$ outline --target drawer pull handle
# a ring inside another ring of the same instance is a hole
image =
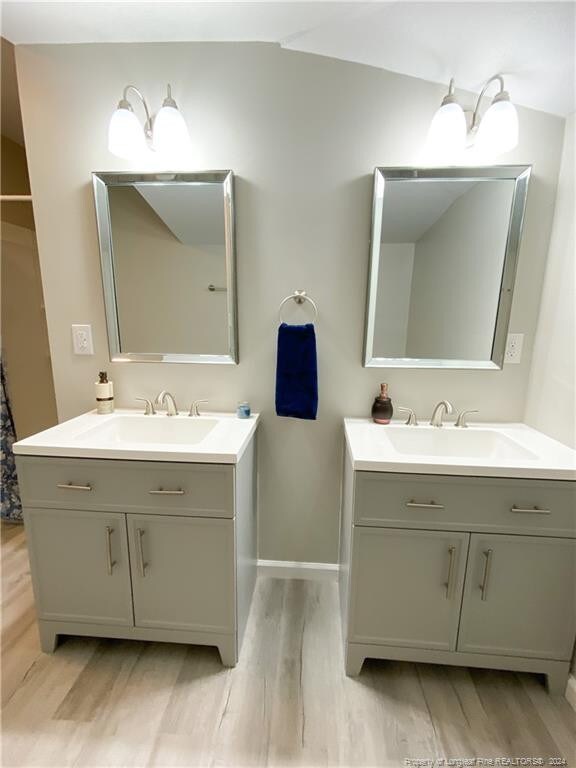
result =
[[[116,562],[112,560],[111,541],[111,536],[115,529],[110,526],[106,526],[106,560],[107,574],[111,576],[113,572],[113,568],[116,564]]]
[[[535,514],[551,514],[551,510],[547,509],[543,509],[536,506],[528,508],[517,507],[514,505],[509,509],[512,513]]]
[[[422,503],[416,502],[412,499],[408,502],[406,502],[406,507],[411,508],[433,509],[437,509],[441,510],[445,508],[443,504],[438,504],[431,500],[429,503]]]
[[[481,598],[483,602],[487,600],[488,586],[490,575],[492,562],[493,550],[489,549],[483,552],[485,559],[483,578],[480,587],[482,594]]]
[[[185,490],[180,489],[171,490],[167,489],[160,488],[156,490],[150,490],[148,494],[155,495],[176,495],[180,496],[185,494]]]
[[[92,491],[93,489],[90,484],[83,485],[79,485],[71,483],[66,484],[62,483],[56,486],[61,489],[73,490],[84,491]]]
[[[149,564],[144,562],[144,558],[142,538],[145,532],[144,529],[138,528],[136,530],[138,541],[137,551],[138,553],[138,566],[141,577],[145,578],[146,574],[146,568]]]
[[[445,584],[446,592],[445,598],[449,600],[451,597],[453,589],[454,562],[454,558],[456,547],[452,545],[448,547],[449,561],[447,581]]]

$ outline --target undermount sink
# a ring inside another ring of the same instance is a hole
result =
[[[93,411],[77,417],[14,444],[14,452],[18,455],[26,455],[154,461],[217,463],[238,463],[256,429],[259,418],[258,413],[247,419],[240,419],[234,414],[212,414],[195,417],[190,417],[184,414],[169,416],[163,414],[143,415],[141,411],[121,409],[111,414],[100,415]]]
[[[538,458],[532,451],[528,450],[512,439],[494,430],[478,428],[459,429],[447,427],[400,427],[387,431],[383,436],[383,440],[389,440],[398,453],[409,455],[430,456],[503,460],[525,460],[532,461]]]
[[[201,417],[196,418],[184,417],[166,417],[161,415],[151,416],[120,416],[77,435],[77,441],[84,443],[114,443],[144,444],[148,445],[161,444],[195,445],[201,442],[215,427],[218,423],[216,419]]]
[[[401,422],[393,422],[388,425],[375,424],[370,419],[344,418],[347,447],[355,470],[382,472],[451,475],[473,475],[483,477],[508,477],[541,479],[576,480],[576,451],[525,424],[517,423],[494,423],[470,424],[468,428],[458,428],[449,424],[439,427],[427,425],[409,426]]]

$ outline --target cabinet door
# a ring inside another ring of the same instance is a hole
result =
[[[354,532],[349,641],[363,643],[375,643],[407,647],[449,650],[455,650],[469,535],[465,533],[355,527]]]
[[[466,576],[458,650],[467,652],[564,660],[569,660],[573,648],[576,618],[576,541],[568,539],[524,536],[472,534],[468,568]]]
[[[110,513],[49,509],[28,509],[25,513],[28,543],[39,618],[44,620],[111,624],[127,626],[133,624],[130,577],[125,515],[118,513]]]
[[[222,633],[233,632],[235,627],[234,538],[234,521],[205,518],[127,514],[131,560],[135,626]]]

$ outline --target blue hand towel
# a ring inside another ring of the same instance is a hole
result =
[[[316,419],[318,402],[317,364],[315,331],[313,324],[299,325],[290,325],[282,323],[278,330],[276,385],[276,415],[312,420]]]

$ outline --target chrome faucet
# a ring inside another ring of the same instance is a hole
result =
[[[398,409],[399,411],[407,413],[408,417],[404,425],[414,426],[418,426],[417,418],[415,413],[412,409],[405,407],[399,406]]]
[[[145,404],[145,408],[144,415],[155,415],[154,405],[151,400],[146,398],[138,397],[134,399]]]
[[[443,427],[443,418],[444,414],[450,414],[453,412],[453,408],[450,402],[446,400],[442,400],[434,408],[430,422],[430,425],[436,427]]]
[[[203,403],[207,403],[209,400],[204,399],[198,400],[192,402],[188,416],[193,417],[197,417],[201,416],[199,409],[199,405]]]
[[[157,395],[155,402],[156,406],[165,407],[167,416],[171,416],[178,415],[178,411],[176,403],[174,398],[172,394],[164,390]]]
[[[470,410],[465,410],[460,413],[456,421],[455,426],[461,428],[466,428],[469,426],[467,422],[467,418],[466,418],[468,414],[476,413],[480,412],[476,409]]]

